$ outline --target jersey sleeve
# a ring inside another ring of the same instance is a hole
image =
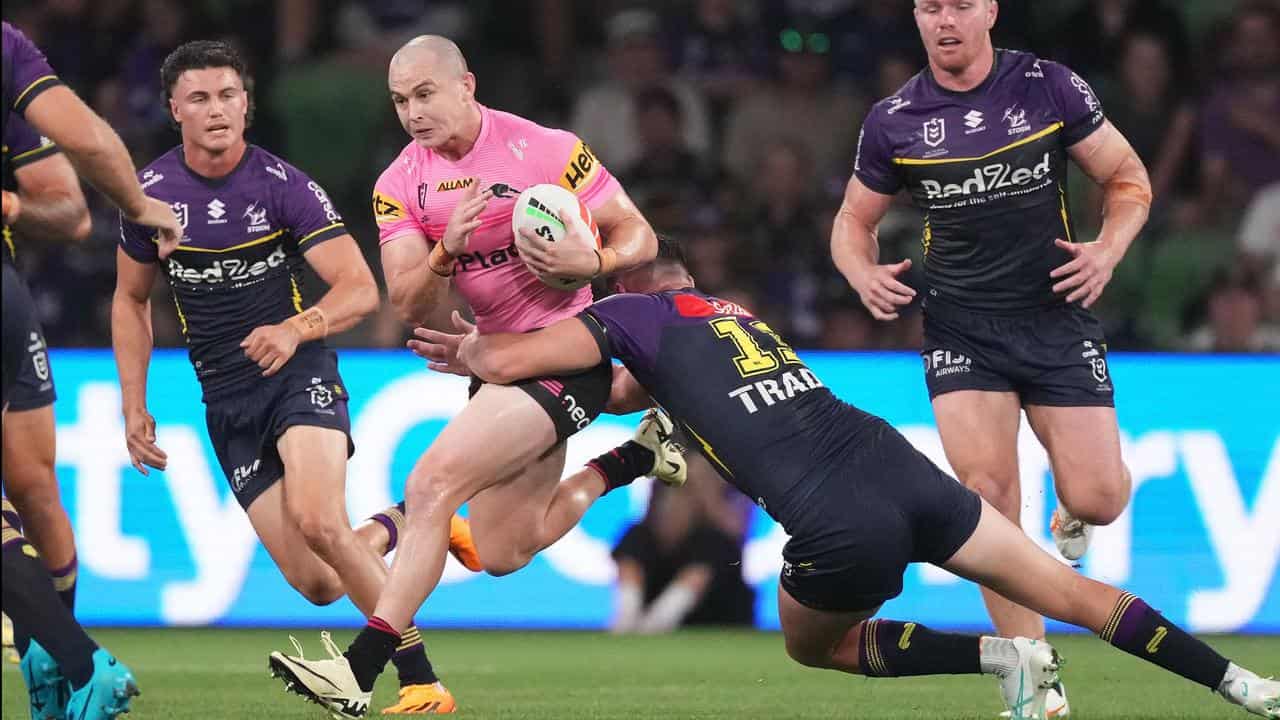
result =
[[[52,141],[42,136],[32,127],[19,117],[10,117],[6,124],[4,134],[4,150],[8,166],[15,170],[57,153],[59,149]]]
[[[379,242],[382,244],[403,236],[413,234],[427,235],[426,230],[409,210],[415,189],[411,178],[399,159],[382,173],[375,185],[372,200],[373,213],[379,232]]]
[[[326,241],[347,234],[343,220],[324,189],[308,176],[295,168],[290,169],[279,213],[294,237],[300,251],[305,253],[309,249]]]
[[[158,247],[155,241],[157,231],[153,228],[132,223],[124,219],[123,214],[120,214],[120,247],[129,257],[141,263],[155,263],[159,261]]]
[[[594,210],[614,196],[622,188],[616,178],[607,170],[587,144],[570,131],[548,129],[543,140],[547,145],[544,170],[547,182],[557,184],[575,193],[588,208]]]
[[[1065,146],[1069,147],[1083,140],[1104,123],[1105,119],[1101,104],[1091,86],[1080,76],[1065,66],[1055,62],[1041,60],[1040,64],[1043,70],[1049,91],[1049,96],[1063,123],[1063,141]]]
[[[892,147],[884,124],[886,120],[885,111],[877,104],[867,115],[860,130],[854,164],[854,174],[863,185],[878,193],[889,195],[895,194],[902,186],[902,181],[893,164]]]
[[[578,316],[592,334],[600,348],[602,356],[616,358],[629,366],[635,364],[647,368],[652,367],[657,356],[663,321],[670,310],[659,295],[619,294],[596,302],[581,312]]]
[[[21,32],[6,22],[4,26],[5,71],[9,76],[10,83],[5,90],[13,95],[4,99],[12,105],[7,109],[25,116],[25,110],[33,100],[46,90],[61,84],[60,80],[49,64],[44,54]]]

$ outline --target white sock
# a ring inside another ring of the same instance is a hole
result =
[[[1218,685],[1217,692],[1228,699],[1233,699],[1229,693],[1229,684],[1240,677],[1253,678],[1257,678],[1256,674],[1229,661],[1228,666],[1223,678]]]
[[[990,674],[1003,677],[1013,672],[1018,666],[1018,655],[1017,650],[1012,640],[1006,638],[987,636],[981,636],[980,641],[980,671],[984,674]]]
[[[610,630],[615,633],[628,633],[635,632],[640,619],[643,606],[643,591],[640,586],[624,584],[618,586],[616,593],[616,600],[615,617]]]
[[[640,623],[638,631],[647,634],[668,632],[679,626],[686,615],[695,607],[700,594],[680,583],[673,583],[654,601]]]

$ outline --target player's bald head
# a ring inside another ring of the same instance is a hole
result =
[[[438,35],[420,35],[409,40],[392,57],[390,65],[392,71],[414,67],[430,66],[443,76],[461,77],[468,72],[466,60],[456,43],[446,37]]]

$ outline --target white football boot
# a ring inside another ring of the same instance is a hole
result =
[[[654,465],[647,474],[672,487],[683,485],[687,478],[687,463],[683,455],[684,448],[673,439],[674,424],[665,412],[655,408],[647,411],[637,429],[633,439],[636,443],[654,452]]]
[[[290,639],[297,652],[297,656],[289,656],[274,650],[269,657],[269,669],[271,676],[283,679],[286,689],[319,704],[329,710],[334,718],[351,719],[362,718],[367,714],[372,693],[361,690],[346,658],[336,646],[328,632],[321,632],[321,641],[330,658],[321,660],[306,660],[300,643],[291,635]]]
[[[1046,642],[1019,637],[1012,640],[1018,655],[1018,665],[1006,675],[998,675],[1002,695],[1009,712],[1006,716],[1014,720],[1046,720],[1064,715],[1048,715],[1049,694],[1060,681],[1058,671],[1061,662],[1056,650]],[[1065,705],[1065,695],[1061,695],[1063,707]]]
[[[14,638],[13,625],[6,613],[2,615],[3,654],[5,661],[14,664],[19,663],[20,659],[14,644]]]
[[[1066,693],[1064,684],[1060,681],[1046,692],[1045,717],[1051,720],[1070,717],[1070,708]],[[1012,714],[1008,709],[998,714],[999,718],[1011,718]]]
[[[1083,521],[1073,517],[1060,505],[1053,513],[1050,524],[1051,533],[1057,548],[1062,556],[1070,561],[1078,561],[1086,552],[1090,543],[1094,527]]]
[[[1225,676],[1217,692],[1230,702],[1240,706],[1251,713],[1266,718],[1280,718],[1280,682],[1270,678],[1261,678],[1254,673],[1231,663]]]

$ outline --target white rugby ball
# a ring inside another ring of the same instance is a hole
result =
[[[523,191],[516,201],[512,215],[512,232],[517,238],[523,229],[552,242],[587,241],[586,247],[597,250],[601,249],[601,237],[597,226],[588,209],[575,194],[560,186],[552,184],[537,184]],[[540,274],[530,268],[537,278],[548,286],[559,290],[570,291],[580,288],[590,283],[590,279],[557,277]],[[562,210],[567,210],[572,224],[580,231],[569,236],[560,217]]]

